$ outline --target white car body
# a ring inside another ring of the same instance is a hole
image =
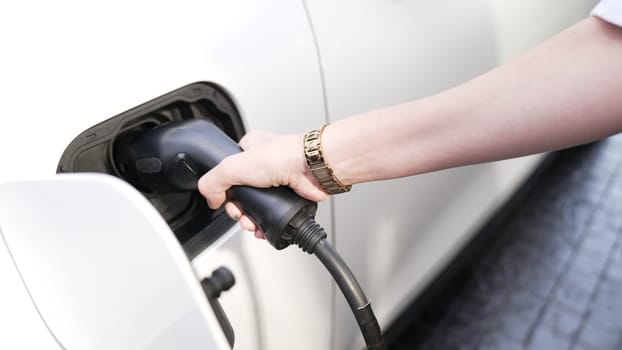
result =
[[[111,1],[99,3],[27,0],[3,5],[0,14],[0,104],[3,114],[0,129],[0,185],[29,180],[21,187],[26,194],[38,183],[72,182],[61,178],[69,175],[53,175],[63,150],[76,135],[96,124],[155,97],[193,82],[214,82],[225,89],[241,113],[246,129],[265,129],[280,132],[300,132],[368,110],[427,96],[465,81],[508,60],[588,15],[596,1],[397,1],[261,1],[240,0],[220,2],[184,0],[172,2],[148,1]],[[351,192],[321,203],[317,218],[361,283],[372,303],[381,324],[388,327],[475,233],[478,227],[505,201],[538,162],[538,156],[454,169],[405,179],[358,185]],[[224,264],[233,270],[238,283],[220,299],[236,333],[236,349],[356,349],[363,343],[346,303],[321,265],[295,248],[278,251],[236,226],[189,263],[198,277],[209,275],[213,269]],[[12,322],[39,301],[27,298],[8,253],[12,248],[9,239],[4,247],[0,242],[0,268],[3,284],[9,283],[0,296],[0,348],[32,348],[18,341],[35,335],[46,315],[30,313],[32,322]],[[79,221],[88,231],[88,216],[54,210],[30,220],[53,221],[52,215]],[[123,316],[124,306],[112,304],[96,312],[109,313],[112,320]],[[64,326],[78,333],[86,320],[69,318]],[[48,336],[57,337],[52,349],[67,342],[50,327]],[[115,185],[122,195],[133,198],[132,189]],[[214,335],[212,342],[222,345],[222,335]],[[214,325],[212,316],[205,315],[206,324]],[[78,183],[89,180],[70,175]]]

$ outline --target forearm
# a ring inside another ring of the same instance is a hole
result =
[[[622,131],[622,30],[594,18],[589,18],[570,28],[539,47],[507,64],[455,88],[421,100],[374,111],[340,121],[327,127],[323,136],[324,152],[337,177],[345,183],[354,183],[405,176],[464,165],[508,158],[562,148],[591,141]]]

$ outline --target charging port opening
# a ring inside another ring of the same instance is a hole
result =
[[[146,129],[155,127],[169,122],[187,119],[206,119],[220,128],[231,138],[238,141],[245,133],[241,118],[232,101],[221,88],[214,84],[203,82],[188,85],[147,102],[93,126],[76,137],[64,151],[57,169],[57,173],[78,172],[95,172],[109,174],[123,179],[139,190],[154,206],[161,214],[184,247],[191,259],[235,224],[222,210],[211,210],[197,191],[161,193],[147,190],[138,182],[127,175],[124,164],[118,160],[116,156],[134,135]]]

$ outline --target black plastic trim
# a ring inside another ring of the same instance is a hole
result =
[[[104,121],[81,133],[68,145],[60,159],[57,170],[58,173],[74,172],[88,172],[105,173],[124,179],[141,191],[160,213],[167,222],[182,244],[188,244],[188,255],[194,257],[208,245],[233,226],[234,222],[228,218],[222,210],[211,210],[198,192],[163,193],[149,192],[141,188],[140,184],[133,184],[124,175],[124,170],[115,159],[116,149],[123,146],[126,140],[142,130],[174,121],[189,119],[207,119],[224,131],[228,136],[237,141],[245,134],[242,119],[233,102],[222,88],[215,84],[207,82],[196,82],[165,94]]]

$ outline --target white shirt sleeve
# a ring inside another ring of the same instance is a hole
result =
[[[601,0],[597,5],[592,11],[591,14],[600,18],[606,21],[619,26],[622,26],[622,0]]]

